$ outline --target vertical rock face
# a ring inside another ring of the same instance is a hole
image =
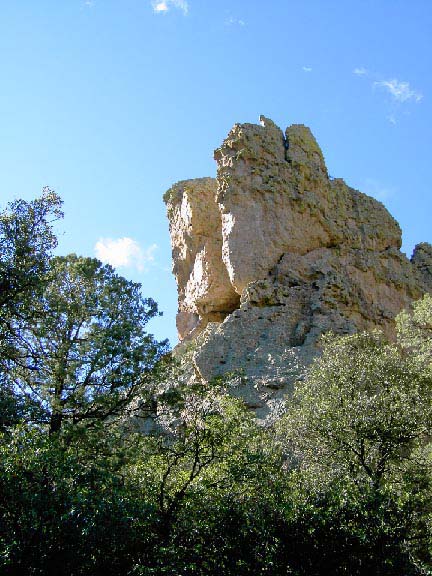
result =
[[[284,134],[271,120],[261,117],[261,124],[236,124],[215,154],[218,167],[216,180],[208,178],[179,182],[165,194],[173,252],[173,270],[177,280],[179,297],[178,327],[180,339],[195,339],[195,369],[205,380],[228,371],[240,370],[243,376],[239,392],[262,416],[276,408],[279,401],[316,353],[319,336],[329,330],[340,334],[378,327],[391,334],[394,316],[414,299],[432,289],[432,246],[423,243],[417,246],[411,263],[400,251],[401,233],[399,226],[381,203],[347,186],[343,180],[329,178],[321,150],[309,129],[301,125],[290,126]]]
[[[215,200],[217,185],[215,180],[208,177],[176,183],[164,196],[168,212],[173,253],[173,272],[177,280],[179,299],[179,309],[177,317],[177,326],[180,338],[191,337],[198,331],[203,329],[209,321],[221,322],[227,315],[239,306],[239,299],[230,282],[226,268],[221,259],[222,238],[221,233],[221,216]]]
[[[285,134],[270,121],[261,117],[262,126],[247,124],[234,126],[224,143],[214,154],[218,164],[218,186],[217,199],[222,216],[223,259],[235,290],[240,294],[250,282],[266,276],[284,253],[305,254],[318,248],[341,246],[371,250],[381,250],[391,247],[400,248],[401,232],[397,223],[380,203],[347,187],[342,180],[330,181],[321,151],[309,129],[300,125],[290,126]]]
[[[427,243],[420,243],[415,247],[411,261],[418,271],[426,285],[428,286],[432,285],[432,246]]]

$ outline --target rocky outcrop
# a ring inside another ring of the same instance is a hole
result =
[[[216,180],[208,178],[179,182],[165,194],[173,251],[173,269],[178,283],[179,307],[177,322],[180,339],[194,341],[194,363],[198,376],[209,380],[216,375],[234,371],[240,374],[238,392],[263,416],[277,407],[279,401],[318,352],[317,343],[321,335],[330,330],[341,334],[379,327],[391,335],[395,314],[432,288],[432,247],[428,244],[417,245],[411,262],[400,252],[401,232],[399,225],[380,202],[347,186],[342,179],[329,179],[322,152],[309,129],[301,125],[290,126],[284,133],[270,120],[261,117],[261,124],[236,124],[215,154],[218,167]]]
[[[163,196],[168,208],[173,260],[173,272],[177,280],[179,308],[177,316],[177,327],[180,339],[193,337],[199,328],[211,321],[220,322],[231,312],[239,306],[240,298],[232,286],[225,266],[221,258],[222,243],[221,220],[219,209],[215,200],[217,188],[216,180],[209,178],[202,178],[177,183]]]
[[[428,286],[432,286],[432,246],[427,243],[421,243],[416,245],[412,256],[411,261],[418,271],[422,277],[424,282]]]

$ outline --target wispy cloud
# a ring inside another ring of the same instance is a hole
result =
[[[352,70],[352,73],[366,80],[371,86],[373,90],[377,89],[381,92],[385,92],[390,96],[384,104],[386,108],[386,119],[390,124],[395,125],[398,123],[398,118],[401,113],[407,114],[409,109],[410,104],[419,104],[423,98],[423,94],[418,90],[412,87],[409,82],[400,80],[396,78],[384,79],[382,75],[362,67],[357,67]]]
[[[156,243],[145,249],[142,249],[137,241],[127,237],[117,239],[107,238],[100,238],[96,243],[94,248],[96,257],[104,263],[107,263],[116,268],[134,268],[141,272],[145,271],[148,264],[154,261],[154,253],[157,248]]]
[[[308,72],[308,73],[312,72],[313,68],[312,70],[312,67],[308,66],[303,66],[302,69],[304,72]]]
[[[363,191],[367,194],[382,202],[387,200],[395,195],[396,191],[394,188],[384,185],[376,179],[372,178],[366,178],[363,187]]]
[[[225,21],[225,25],[228,26],[232,26],[237,25],[242,27],[246,25],[246,23],[244,20],[231,16],[229,16]]]
[[[175,8],[180,10],[186,15],[189,10],[189,6],[187,0],[153,0],[152,3],[153,11],[156,13],[167,13],[171,8]]]
[[[353,69],[353,74],[360,76],[363,76],[368,74],[368,70],[366,68],[362,67],[357,67]]]
[[[414,89],[410,86],[409,82],[400,81],[396,79],[386,80],[378,81],[374,82],[374,86],[387,90],[395,101],[401,103],[409,101],[413,101],[417,103],[421,101],[424,95],[418,91]]]

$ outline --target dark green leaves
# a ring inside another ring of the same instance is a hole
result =
[[[52,433],[60,431],[64,426],[79,425],[90,426],[96,421],[116,417],[145,384],[149,373],[165,349],[165,343],[159,344],[145,330],[146,322],[158,313],[154,300],[142,298],[140,286],[117,275],[111,267],[91,258],[83,258],[72,254],[66,257],[56,257],[51,260],[47,283],[35,305],[36,315],[20,325],[19,330],[10,337],[17,351],[15,359],[2,364],[8,378],[25,396],[44,409],[46,421]]]

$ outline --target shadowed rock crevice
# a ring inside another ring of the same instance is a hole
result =
[[[317,353],[317,341],[328,330],[342,334],[379,327],[391,336],[395,314],[432,288],[432,246],[423,243],[417,246],[410,262],[401,251],[401,231],[399,225],[380,202],[347,186],[342,179],[329,177],[322,152],[308,127],[301,125],[291,125],[284,132],[269,119],[260,116],[260,124],[236,124],[216,152],[217,179],[203,178],[176,183],[165,195],[173,250],[173,270],[178,284],[179,308],[177,323],[180,340],[195,340],[194,362],[197,373],[205,379],[234,370],[241,370],[243,375],[239,393],[263,416],[273,409]]]

